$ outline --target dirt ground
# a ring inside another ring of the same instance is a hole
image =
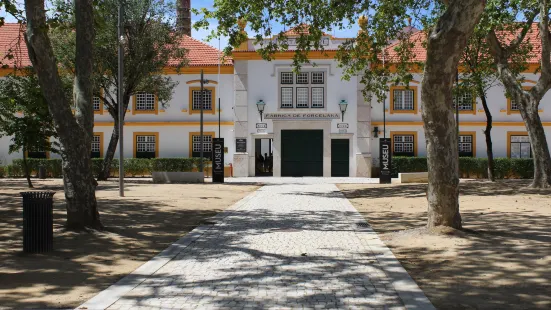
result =
[[[205,220],[233,204],[259,187],[250,185],[190,184],[156,185],[143,182],[126,184],[126,197],[118,198],[118,182],[100,182],[97,194],[101,219],[107,231],[79,233],[64,231],[63,226],[66,217],[61,180],[35,181],[36,189],[57,191],[54,202],[54,252],[44,255],[27,255],[22,253],[22,214],[20,192],[26,190],[24,180],[0,179],[0,307],[20,309],[39,308],[73,308],[134,270]]]
[[[447,230],[430,231],[425,230],[427,205],[425,184],[361,185],[340,185],[339,188],[378,233],[432,302],[439,309],[551,309],[551,190],[533,190],[524,188],[529,184],[525,181],[513,180],[492,183],[483,181],[465,180],[460,183],[460,210],[465,231]]]

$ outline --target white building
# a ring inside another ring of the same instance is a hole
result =
[[[276,54],[271,62],[262,60],[252,39],[242,44],[222,66],[218,66],[220,53],[215,49],[189,37],[185,38],[184,45],[190,52],[190,65],[179,74],[169,67],[164,72],[179,83],[172,99],[166,107],[160,107],[153,94],[141,94],[132,98],[132,103],[125,120],[124,145],[126,157],[197,157],[200,146],[199,131],[199,85],[200,71],[204,70],[205,78],[212,82],[205,86],[208,91],[204,104],[204,148],[208,153],[211,148],[211,137],[224,137],[226,149],[225,165],[233,164],[233,176],[248,176],[272,174],[276,176],[343,176],[370,177],[373,167],[378,165],[379,138],[384,136],[393,138],[393,155],[426,156],[426,147],[421,116],[420,92],[422,73],[417,71],[408,89],[403,85],[391,86],[385,104],[374,99],[368,103],[361,94],[362,86],[358,78],[353,77],[348,81],[342,80],[342,71],[334,57],[338,46],[346,40],[325,35],[321,42],[326,52],[310,52],[309,57],[316,65],[304,65],[299,74],[293,73],[292,62],[293,50]],[[489,90],[488,100],[494,120],[492,134],[495,157],[531,157],[529,138],[518,111],[507,99],[503,87],[498,85]],[[466,96],[460,103],[460,124],[461,156],[486,157],[486,150],[483,130],[486,124],[486,118],[480,103]],[[97,99],[94,132],[93,156],[102,157],[106,150],[113,127],[112,119]],[[541,116],[549,140],[551,135],[551,109],[548,94],[541,103]],[[0,158],[9,161],[15,158],[21,158],[21,154],[8,154],[9,137],[0,138]],[[524,86],[531,87],[539,76],[526,72]],[[10,24],[0,27],[4,37],[17,33]],[[272,169],[263,167],[257,158],[266,153]],[[3,40],[0,48],[6,51],[11,41]],[[418,47],[418,60],[425,56],[422,48]],[[386,115],[386,133],[383,132],[383,110]],[[286,34],[291,38],[297,34],[292,30]],[[11,69],[2,69],[2,74],[8,74]],[[36,156],[49,156],[46,154],[32,154]]]

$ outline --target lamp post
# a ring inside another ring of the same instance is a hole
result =
[[[346,100],[345,101],[344,99],[339,102],[339,106],[342,116],[342,122],[344,122],[344,115],[347,109],[348,104]]]
[[[118,83],[117,87],[118,103],[118,115],[119,121],[118,125],[119,137],[119,196],[124,198],[124,149],[123,145],[124,136],[123,132],[125,108],[123,102],[123,94],[124,62],[124,44],[125,42],[123,25],[124,13],[124,0],[119,0],[118,17]]]
[[[204,74],[203,70],[201,70],[200,81],[200,171],[204,173],[204,146],[203,125],[203,121],[204,101],[204,84],[208,84],[210,80],[205,80],[204,78]]]
[[[263,100],[259,100],[259,102],[258,100],[256,104],[260,115],[261,121],[261,123],[263,119],[262,116],[263,118],[263,114],[265,107],[265,102]]]

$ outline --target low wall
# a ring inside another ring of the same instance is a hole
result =
[[[428,183],[428,172],[413,172],[411,173],[400,173],[398,174],[398,178],[400,183]]]
[[[200,172],[152,172],[153,183],[204,183],[204,173]]]

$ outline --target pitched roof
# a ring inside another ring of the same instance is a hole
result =
[[[188,51],[187,56],[189,66],[209,66],[218,65],[221,57],[224,60],[221,65],[232,65],[231,57],[224,57],[224,53],[213,47],[189,36],[185,35],[182,40],[180,46],[184,48]],[[174,66],[179,62],[176,60],[171,60],[168,64]]]
[[[532,23],[524,41],[529,43],[532,48],[527,58],[527,63],[532,64],[537,64],[540,62],[541,50],[541,42],[539,36],[539,27],[538,23]],[[414,56],[412,61],[417,62],[426,62],[426,49],[423,45],[426,40],[426,33],[422,30],[417,32],[413,33],[410,39],[413,44],[412,50],[411,50]],[[386,60],[391,62],[394,60],[398,60],[398,55],[394,48],[400,43],[396,42],[389,45],[386,50]],[[496,34],[501,42],[509,43],[513,40],[516,34],[513,34],[509,32],[499,32]]]
[[[11,68],[16,67],[25,67],[32,66],[28,54],[28,52],[23,35],[25,27],[23,24],[15,23],[7,23],[0,27],[0,61],[1,65],[6,65]]]
[[[12,68],[16,67],[21,68],[33,65],[30,60],[24,38],[25,25],[16,23],[7,23],[0,27],[0,61],[2,65],[6,65]],[[219,62],[219,57],[223,57],[223,52],[209,45],[185,35],[181,40],[180,47],[187,49],[188,66],[217,66]],[[232,59],[226,56],[222,65],[232,65]],[[169,66],[174,66],[178,64],[178,60],[174,59],[169,61]]]

